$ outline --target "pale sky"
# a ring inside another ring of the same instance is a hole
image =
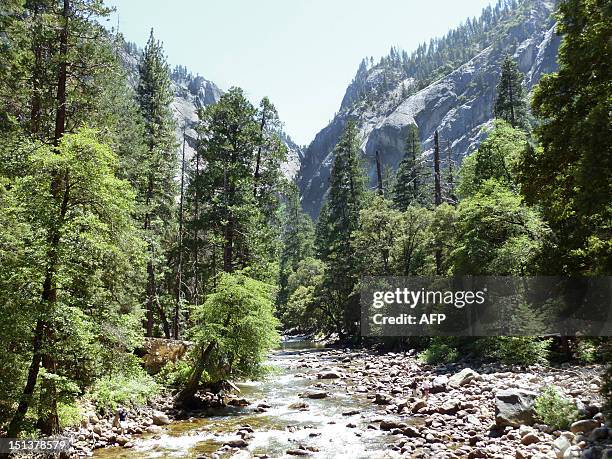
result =
[[[287,133],[299,144],[308,144],[317,132],[325,126],[338,109],[346,88],[352,79],[362,58],[373,55],[376,61],[394,45],[411,52],[422,42],[443,34],[469,17],[477,16],[491,0],[204,0],[107,0],[106,4],[117,8],[120,30],[127,39],[143,47],[153,26],[157,38],[162,41],[171,67],[180,64],[212,81],[225,90],[232,86],[241,86],[254,104],[267,95],[276,106]],[[115,13],[108,24],[116,26],[118,17]]]

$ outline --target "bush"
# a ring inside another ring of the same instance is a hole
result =
[[[428,364],[447,363],[454,362],[459,358],[459,354],[456,348],[451,346],[445,342],[444,342],[442,338],[433,338],[430,344],[426,350],[418,354],[417,359],[419,362]]]
[[[550,351],[551,339],[541,339],[534,337],[500,337],[484,338],[479,341],[479,346],[486,357],[508,364],[517,364],[524,365],[543,364],[547,364]]]
[[[540,396],[536,398],[534,407],[536,415],[539,421],[555,429],[560,429],[565,430],[578,418],[578,412],[574,403],[567,399],[563,398],[553,386],[548,386]]]
[[[142,370],[136,373],[128,375],[117,375],[104,377],[96,381],[91,390],[89,395],[99,411],[103,413],[114,412],[119,405],[132,407],[145,405],[153,396],[160,392],[160,387],[152,377]]]
[[[191,366],[186,360],[179,360],[175,362],[169,362],[163,366],[159,373],[155,375],[155,379],[160,385],[172,387],[182,387],[187,381],[191,372]]]
[[[60,426],[63,428],[76,426],[80,425],[80,423],[82,416],[81,408],[75,403],[68,403],[58,402],[58,413]]]

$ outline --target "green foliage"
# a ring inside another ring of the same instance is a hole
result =
[[[432,200],[431,183],[431,174],[426,166],[425,159],[421,155],[422,151],[418,128],[415,124],[408,125],[408,134],[406,139],[405,154],[398,167],[393,194],[393,203],[395,208],[403,212],[411,205],[426,205],[431,204]]]
[[[183,387],[187,382],[192,369],[189,363],[185,360],[180,359],[175,362],[169,362],[161,368],[161,370],[155,375],[155,379],[159,385],[170,387]]]
[[[534,407],[537,418],[543,423],[555,429],[563,430],[567,430],[571,424],[578,418],[578,412],[573,402],[561,396],[554,386],[548,386],[540,396],[536,398]]]
[[[479,339],[475,348],[481,349],[482,355],[504,363],[511,364],[529,365],[538,364],[546,364],[548,360],[552,339],[542,339],[535,337],[523,337],[499,336]]]
[[[523,74],[520,72],[516,63],[510,56],[506,56],[501,65],[501,73],[497,88],[497,96],[495,101],[494,110],[496,118],[502,119],[509,123],[512,127],[525,129],[528,127],[527,114],[527,106],[524,94],[523,85]]]
[[[276,329],[280,322],[274,317],[273,296],[274,292],[272,286],[238,273],[223,273],[218,280],[217,289],[209,295],[204,303],[194,309],[194,320],[196,324],[192,330],[191,339],[197,343],[192,353],[197,365],[202,364],[206,372],[213,381],[230,377],[250,378],[259,376],[263,369],[262,365],[269,351],[279,343],[279,336]],[[203,352],[210,346],[211,351],[205,361],[201,361]]]
[[[540,206],[558,241],[547,253],[545,266],[550,274],[601,275],[612,273],[612,143],[610,100],[612,96],[612,87],[609,76],[612,72],[612,43],[609,38],[612,33],[609,0],[567,0],[558,5],[558,30],[563,36],[558,57],[559,69],[557,73],[543,76],[533,93],[533,112],[542,121],[535,133],[541,147],[527,152],[523,160],[521,184],[528,203]]]
[[[58,402],[58,413],[60,424],[62,428],[79,426],[82,418],[82,411],[80,407],[77,403],[68,403]]]
[[[102,377],[95,382],[87,395],[94,403],[97,409],[100,413],[107,414],[115,412],[118,406],[135,407],[141,406],[145,404],[160,392],[160,387],[152,377],[142,370],[128,375],[115,375]]]
[[[327,322],[324,312],[324,301],[321,297],[321,288],[324,281],[324,265],[320,260],[309,257],[301,261],[294,272],[288,277],[288,291],[291,292],[287,302],[279,312],[281,321],[285,327],[308,331],[315,330],[325,330],[331,328]]]
[[[451,345],[452,340],[439,337],[434,337],[430,342],[427,349],[418,354],[417,359],[420,363],[430,364],[449,363],[456,361],[459,357],[459,353],[457,349]]]
[[[316,241],[318,245],[317,249],[326,265],[326,274],[324,287],[327,305],[326,314],[331,322],[335,324],[338,335],[355,334],[355,324],[359,318],[358,296],[354,291],[358,278],[356,255],[353,248],[354,233],[359,227],[359,218],[366,194],[366,184],[365,171],[361,160],[357,127],[354,121],[349,121],[340,140],[334,149],[335,156],[330,179],[330,190],[325,209],[320,215],[317,227]]]

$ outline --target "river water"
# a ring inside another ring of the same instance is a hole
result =
[[[299,363],[315,360],[321,365],[321,360],[330,359],[329,366],[334,366],[333,358],[320,347],[304,341],[284,342],[281,349],[271,354],[269,363],[274,369],[270,376],[261,381],[238,384],[242,396],[252,404],[242,408],[229,407],[209,412],[204,416],[188,421],[177,421],[169,424],[162,435],[144,436],[135,440],[133,449],[124,449],[119,447],[97,450],[93,457],[102,459],[175,458],[194,458],[206,456],[218,450],[226,441],[239,438],[237,432],[242,426],[249,425],[254,431],[253,436],[238,457],[251,457],[264,454],[270,457],[289,457],[287,451],[301,448],[311,448],[310,457],[325,458],[345,457],[357,458],[383,457],[388,442],[392,441],[394,437],[366,427],[373,417],[372,402],[362,393],[354,393],[342,379],[326,380],[325,388],[330,394],[328,398],[313,400],[300,398],[298,394],[310,388],[315,390],[322,382],[312,377],[318,370]],[[289,404],[306,400],[309,406],[308,410],[289,409]],[[261,402],[271,406],[264,412],[258,413],[253,410]],[[341,414],[352,410],[362,412],[351,416]]]

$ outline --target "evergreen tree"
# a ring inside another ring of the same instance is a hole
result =
[[[286,186],[285,200],[283,211],[283,229],[281,238],[282,244],[282,249],[280,257],[279,272],[279,291],[277,297],[277,305],[281,307],[285,305],[291,292],[288,285],[289,276],[296,271],[299,262],[314,255],[314,226],[311,219],[302,209],[300,199],[298,186],[293,182]]]
[[[157,311],[162,322],[165,336],[170,338],[170,327],[163,305],[160,300],[160,279],[164,272],[166,243],[175,219],[176,172],[178,164],[176,154],[175,124],[170,107],[173,98],[169,68],[166,62],[161,44],[156,40],[152,30],[139,67],[139,80],[137,90],[137,98],[143,118],[147,150],[147,157],[143,159],[141,165],[145,179],[139,191],[139,198],[144,204],[143,226],[149,247],[149,259],[147,265],[148,280],[146,294],[147,315],[146,326],[146,336],[154,336],[154,312]]]
[[[559,70],[556,74],[544,75],[534,91],[533,102],[534,114],[542,121],[535,134],[542,148],[528,150],[523,161],[522,189],[529,203],[540,205],[557,239],[557,248],[549,252],[547,265],[551,273],[584,274],[612,274],[612,208],[609,203],[612,192],[612,124],[610,106],[612,91],[609,77],[612,73],[612,56],[610,5],[607,0],[569,0],[559,3],[559,31],[563,36],[558,58]]]
[[[494,110],[495,117],[507,121],[512,127],[525,129],[528,127],[527,114],[527,106],[524,94],[523,85],[523,75],[518,68],[517,64],[510,56],[506,56],[502,62],[501,67],[501,73],[497,88],[497,96],[495,101]]]
[[[355,333],[355,324],[358,320],[358,295],[353,291],[357,281],[356,262],[352,242],[354,237],[353,233],[359,227],[359,217],[366,191],[366,181],[364,168],[361,160],[357,127],[354,121],[349,121],[334,151],[335,156],[330,179],[330,189],[327,201],[327,211],[320,216],[318,242],[326,247],[318,250],[325,255],[323,259],[328,268],[325,287],[329,296],[332,319],[337,325],[339,334]]]
[[[408,134],[406,139],[405,154],[398,167],[395,180],[395,184],[393,192],[393,203],[395,208],[401,211],[405,211],[410,205],[428,205],[431,201],[428,182],[430,174],[425,164],[425,160],[421,155],[421,144],[419,136],[418,127],[413,124],[408,127]]]

